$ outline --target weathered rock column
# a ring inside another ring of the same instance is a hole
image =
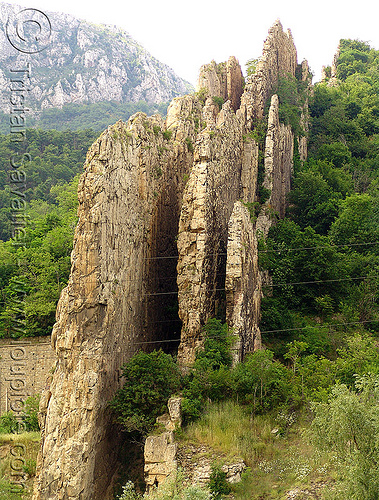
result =
[[[38,461],[33,500],[106,500],[117,463],[117,451],[120,445],[118,432],[112,424],[108,403],[121,383],[120,368],[138,349],[150,347],[149,341],[164,340],[162,324],[168,304],[164,299],[171,296],[175,281],[175,261],[171,257],[174,251],[182,189],[192,163],[192,154],[180,136],[184,134],[193,141],[197,101],[190,97],[178,105],[179,115],[172,109],[169,115],[172,138],[164,137],[165,125],[160,117],[147,118],[142,112],[134,115],[127,124],[120,122],[106,130],[89,150],[84,173],[79,182],[79,221],[75,232],[71,272],[68,285],[62,292],[57,309],[57,319],[52,336],[52,344],[57,353],[58,361],[49,390],[44,393],[41,406],[42,442]],[[160,258],[159,252],[170,259]],[[172,284],[166,277],[173,276]]]
[[[232,329],[237,338],[236,342],[233,348],[233,358],[235,363],[242,361],[246,353],[255,351],[261,347],[261,337],[259,328],[261,295],[261,280],[258,265],[258,259],[257,240],[253,224],[250,219],[250,213],[242,203],[238,201],[234,206],[233,212],[229,222],[229,230],[227,252],[226,275],[225,287],[226,291],[226,319],[228,324]]]
[[[183,367],[194,362],[196,349],[203,343],[201,329],[208,319],[216,314],[217,308],[221,302],[219,298],[224,288],[228,223],[235,201],[239,198],[241,187],[240,183],[243,145],[241,126],[228,100],[223,106],[214,125],[210,124],[199,136],[194,153],[194,164],[184,193],[177,240],[179,257],[178,263],[179,315],[183,323],[181,339],[178,355],[179,361]]]

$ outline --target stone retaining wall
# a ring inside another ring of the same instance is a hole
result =
[[[40,394],[45,387],[47,378],[51,373],[56,360],[56,356],[51,346],[50,336],[41,338],[34,338],[20,340],[0,339],[0,414],[12,410],[16,415],[23,411],[23,402],[28,397],[36,394]]]

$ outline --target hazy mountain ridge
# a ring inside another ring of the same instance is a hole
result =
[[[31,89],[28,95],[31,112],[53,107],[60,108],[67,103],[94,103],[104,101],[129,102],[145,101],[149,103],[157,103],[169,101],[176,96],[184,94],[193,89],[190,84],[177,76],[171,68],[157,60],[125,31],[115,26],[95,25],[62,13],[46,12],[52,27],[50,45],[42,52],[32,55],[26,55],[12,47],[6,37],[6,23],[9,16],[23,10],[22,6],[0,3],[0,25],[2,33],[0,40],[0,92],[3,111],[9,107],[9,75],[11,69],[22,67],[28,60],[31,64]]]

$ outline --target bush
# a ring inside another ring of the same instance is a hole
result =
[[[15,433],[19,431],[19,427],[20,425],[12,411],[11,411],[4,413],[0,418],[0,433],[4,434],[5,433]]]
[[[338,487],[334,498],[348,498],[358,500],[373,500],[378,498],[379,484],[379,433],[378,429],[379,415],[379,377],[370,374],[356,379],[356,391],[350,390],[344,385],[336,385],[332,391],[332,395],[327,403],[319,403],[314,406],[315,416],[311,427],[315,444],[322,450],[331,450],[337,453],[340,465],[342,480]]]
[[[29,397],[25,400],[24,405],[24,411],[22,417],[22,421],[24,422],[26,431],[40,431],[38,420],[38,413],[39,407],[40,395],[35,396]]]
[[[36,472],[36,460],[32,459],[27,459],[29,460],[26,460],[25,464],[23,467],[24,472],[28,474],[30,477],[35,476]]]
[[[230,367],[232,363],[231,346],[234,341],[233,337],[230,333],[227,324],[222,324],[220,320],[210,319],[204,327],[205,340],[203,348],[199,349],[196,355],[196,359],[193,367],[190,373],[184,378],[183,385],[184,385],[183,392],[182,409],[185,422],[188,422],[200,417],[206,400],[218,401],[223,400],[232,394],[231,384]]]
[[[166,404],[170,396],[179,389],[180,376],[178,368],[170,355],[161,350],[150,353],[138,352],[123,368],[124,386],[118,390],[110,405],[116,414],[117,420],[127,432],[135,432],[145,435],[151,430],[157,417],[167,410]]]
[[[122,493],[118,498],[118,500],[142,500],[146,499],[153,500],[210,500],[213,498],[208,490],[205,489],[198,486],[189,486],[185,487],[183,479],[184,479],[182,471],[179,468],[178,472],[170,477],[158,488],[151,491],[149,495],[146,494],[142,495],[135,492],[134,484],[130,481],[129,481],[124,485]]]
[[[231,488],[230,484],[226,481],[226,473],[222,471],[219,466],[213,466],[212,471],[209,482],[209,488],[213,495],[213,499],[221,499],[223,495],[227,495],[231,492]]]
[[[219,107],[219,109],[220,111],[224,102],[224,99],[222,97],[214,96],[213,95],[212,99],[215,104]]]
[[[235,392],[235,396],[242,405],[247,405],[251,413],[259,413],[269,410],[286,401],[291,393],[290,371],[280,363],[273,360],[273,352],[269,350],[259,350],[247,356],[245,361],[237,366],[233,372],[233,385]]]
[[[169,140],[170,140],[172,135],[172,131],[170,130],[165,130],[163,133],[163,138],[168,141]]]
[[[188,151],[192,153],[194,150],[194,148],[193,143],[190,137],[187,137],[185,140],[188,150]]]

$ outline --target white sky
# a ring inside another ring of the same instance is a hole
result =
[[[261,56],[263,43],[269,28],[278,17],[285,29],[290,28],[297,48],[299,63],[306,57],[315,76],[314,81],[319,80],[322,65],[330,65],[340,38],[357,38],[369,42],[374,48],[379,49],[379,29],[378,25],[379,3],[369,0],[363,0],[354,3],[354,8],[346,1],[320,0],[316,3],[294,0],[258,0],[207,0],[100,0],[4,0],[13,3],[42,10],[64,12],[92,22],[117,25],[125,30],[158,59],[172,67],[177,74],[195,85],[200,66],[214,59],[218,62],[225,61],[231,54],[238,58],[244,72],[246,60]]]

